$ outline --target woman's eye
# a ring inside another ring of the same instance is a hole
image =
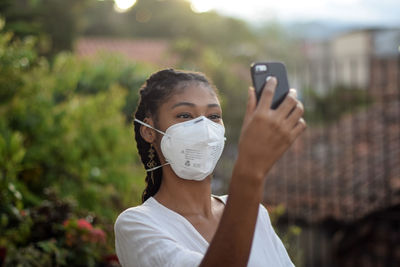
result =
[[[183,114],[179,114],[178,113],[177,118],[184,119],[189,119],[193,117],[189,114],[185,113]]]
[[[221,116],[217,114],[214,114],[207,117],[211,120],[217,120],[221,119]]]

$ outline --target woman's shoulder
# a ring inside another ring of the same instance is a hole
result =
[[[258,218],[269,223],[270,225],[270,220],[269,213],[266,207],[263,203],[260,203],[259,206],[259,214]],[[213,197],[219,200],[225,204],[226,204],[227,200],[229,196],[228,195],[216,196],[218,195],[213,195]]]
[[[215,198],[219,200],[225,204],[226,204],[227,200],[229,196],[230,195],[224,195],[220,196],[212,194],[214,195],[211,195]],[[259,209],[264,213],[268,214],[268,212],[265,206],[261,203],[260,204]]]
[[[259,215],[260,213],[259,219],[261,216],[261,219],[265,220],[270,221],[269,214],[267,209],[263,203],[260,203],[259,208]],[[227,200],[229,196],[227,195],[217,196],[219,195],[211,195],[215,198],[219,200],[225,204],[226,204]]]
[[[149,199],[140,205],[133,207],[131,207],[127,209],[120,213],[116,220],[114,225],[115,229],[122,228],[126,225],[131,225],[144,223],[147,224],[151,224],[155,221],[153,216],[157,216],[157,210],[156,212],[157,206],[151,201],[153,200]]]

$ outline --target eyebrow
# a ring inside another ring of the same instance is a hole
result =
[[[180,102],[175,104],[170,108],[173,109],[180,106],[188,106],[193,107],[197,106],[193,103],[189,102]],[[210,108],[215,107],[220,107],[220,105],[216,103],[211,103],[213,104],[209,104],[206,106]]]

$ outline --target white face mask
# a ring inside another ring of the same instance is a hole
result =
[[[167,163],[148,170],[146,171],[152,171],[165,165],[169,164],[178,177],[189,180],[195,180],[199,181],[204,179],[212,173],[223,151],[225,138],[224,136],[225,130],[224,126],[207,119],[204,115],[194,119],[173,125],[168,128],[165,133],[137,119],[135,121],[147,127],[151,128],[164,135],[161,141],[161,149]]]

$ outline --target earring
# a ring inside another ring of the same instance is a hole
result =
[[[155,155],[155,151],[153,147],[153,144],[151,144],[148,153],[149,160],[147,164],[146,164],[149,170],[150,169],[156,167],[157,164],[154,159]],[[151,171],[150,177],[153,184],[154,184],[154,178],[153,171]]]

